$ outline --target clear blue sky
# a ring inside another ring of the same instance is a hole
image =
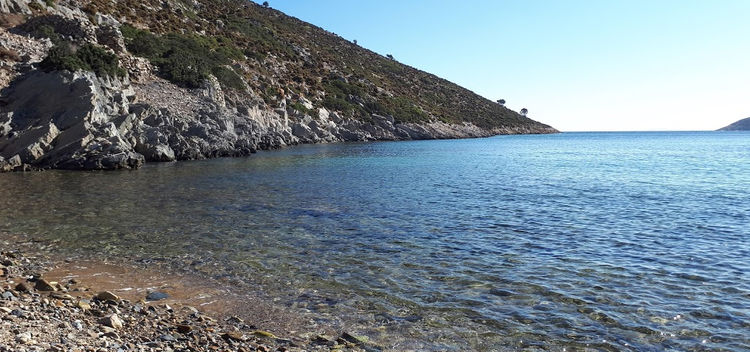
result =
[[[381,54],[392,54],[399,61],[448,79],[492,100],[504,98],[511,109],[528,108],[530,117],[566,131],[601,130],[712,130],[750,115],[750,0],[509,0],[476,0],[454,1],[432,0],[272,0],[271,7],[326,29]]]

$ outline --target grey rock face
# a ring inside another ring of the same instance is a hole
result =
[[[0,13],[14,13],[31,14],[31,10],[30,10],[28,5],[31,0],[0,0]]]
[[[285,108],[270,110],[254,101],[230,104],[215,79],[208,81],[203,89],[187,90],[157,79],[145,84],[132,84],[127,80],[98,77],[88,72],[31,72],[19,78],[0,94],[0,171],[54,168],[65,169],[135,169],[148,161],[160,162],[247,155],[256,151],[303,143],[382,140],[483,137],[499,133],[518,133],[526,131],[489,131],[470,124],[454,125],[441,122],[422,124],[397,124],[392,117],[373,115],[370,122],[344,118],[335,113],[320,108],[316,117],[297,113],[290,116]]]
[[[92,73],[48,73],[34,71],[17,80],[12,86],[3,91],[0,115],[0,155],[10,163],[7,167],[16,170],[22,168],[104,169],[137,168],[144,162],[143,156],[133,151],[132,146],[119,132],[114,122],[122,115],[127,115],[129,97],[133,94],[120,81],[97,77]]]

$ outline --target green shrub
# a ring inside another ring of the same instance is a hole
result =
[[[206,61],[202,58],[195,56],[181,56],[179,52],[174,52],[163,59],[158,60],[159,73],[166,79],[179,85],[195,88],[200,87],[204,80],[208,78]]]
[[[54,7],[56,6],[55,1],[56,0],[46,0],[44,1],[47,7]]]
[[[287,106],[292,109],[300,112],[304,114],[306,114],[311,111],[301,103],[297,101],[296,101],[292,103]]]
[[[38,3],[34,1],[31,1],[28,5],[28,7],[32,10],[36,12],[46,12],[46,8],[43,7]]]
[[[40,63],[40,67],[47,72],[61,70],[76,71],[78,70],[91,71],[100,76],[123,77],[126,73],[119,65],[119,61],[117,56],[96,45],[88,44],[76,49],[69,43],[62,42],[51,48],[44,60]]]
[[[121,29],[129,51],[138,56],[148,58],[159,70],[159,75],[168,80],[179,85],[194,88],[199,87],[209,74],[214,74],[222,85],[226,88],[240,89],[244,87],[241,77],[232,70],[224,67],[234,59],[241,59],[245,56],[229,39],[222,37],[217,38],[194,35],[171,33],[161,36],[155,35],[147,31],[138,29],[125,24]]]
[[[326,95],[322,103],[324,107],[328,108],[329,110],[340,111],[344,113],[359,117],[365,117],[369,116],[369,112],[356,100],[362,100],[365,95],[363,88],[355,84],[349,83],[339,78],[331,78],[323,84]]]
[[[389,109],[392,113],[392,115],[397,122],[418,122],[427,120],[428,114],[415,104],[409,99],[404,97],[394,97],[386,100],[386,104],[389,104]]]
[[[252,22],[244,18],[230,15],[227,19],[227,30],[242,34],[243,40],[246,41],[247,47],[252,47],[257,54],[247,56],[254,57],[257,55],[265,55],[266,52],[272,52],[277,55],[285,56],[290,58],[296,55],[292,47],[284,41],[276,37],[273,31],[266,27],[260,24]]]
[[[127,49],[134,54],[140,56],[147,58],[158,57],[165,51],[161,38],[147,31],[138,29],[127,24],[122,26],[121,27],[121,31],[126,41]]]
[[[423,121],[428,118],[428,114],[415,104],[409,99],[404,97],[382,97],[378,99],[367,94],[364,87],[357,84],[347,82],[341,79],[332,79],[324,83],[324,88],[326,92],[326,96],[323,101],[323,106],[331,110],[340,111],[344,113],[351,114],[356,117],[367,118],[372,114],[376,114],[384,116],[393,116],[396,121],[401,122],[414,122]]]
[[[53,44],[59,44],[63,41],[59,34],[55,30],[51,25],[46,24],[42,25],[36,26],[31,30],[31,35],[38,38],[49,38]]]
[[[212,69],[212,73],[217,79],[222,86],[239,90],[246,88],[244,82],[240,76],[233,70],[224,66],[217,66]]]

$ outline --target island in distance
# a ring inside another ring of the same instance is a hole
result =
[[[743,119],[742,119],[731,124],[718,130],[719,131],[750,131],[750,117],[747,118]]]

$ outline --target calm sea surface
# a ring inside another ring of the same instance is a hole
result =
[[[0,230],[64,239],[65,245],[96,256],[115,256],[125,253],[146,258],[191,258],[191,270],[246,281],[289,308],[314,313],[319,320],[368,337],[394,350],[636,350],[750,350],[750,133],[732,132],[666,133],[573,133],[533,136],[502,136],[485,139],[318,145],[289,148],[243,158],[151,165],[134,172],[57,172],[0,174]]]

